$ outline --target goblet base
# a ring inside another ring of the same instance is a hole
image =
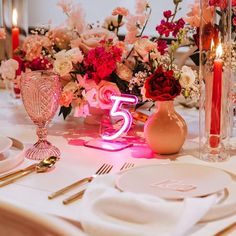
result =
[[[60,157],[60,153],[61,154],[59,149],[51,144],[51,143],[45,140],[40,140],[34,144],[33,147],[29,148],[26,152],[25,154],[26,158],[33,160],[42,160],[50,156],[55,156]]]

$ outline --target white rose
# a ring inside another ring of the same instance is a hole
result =
[[[183,65],[181,72],[181,76],[179,80],[179,82],[181,86],[181,87],[185,88],[189,88],[193,85],[196,78],[196,74],[195,73],[191,68],[192,67],[184,66]]]
[[[68,58],[70,58],[70,59],[73,63],[77,63],[77,62],[81,63],[83,60],[83,55],[80,49],[78,48],[73,48],[69,50],[65,53]]]
[[[66,50],[64,50],[66,49],[62,50],[55,54],[54,57],[57,59],[65,58],[66,56]]]
[[[68,74],[69,74],[69,73],[73,68],[73,66],[71,60],[70,60],[66,57],[60,57],[56,59],[53,66],[54,66],[54,71],[60,75],[60,76],[64,76]]]
[[[17,61],[13,59],[10,59],[6,61],[2,61],[0,68],[0,73],[2,77],[4,80],[7,79],[11,80],[15,79],[16,74],[16,70],[19,68],[19,65]]]
[[[75,82],[72,81],[68,83],[64,86],[63,91],[66,91],[74,93],[77,89],[78,91],[78,84]]]

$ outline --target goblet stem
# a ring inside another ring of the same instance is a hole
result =
[[[32,148],[28,149],[26,152],[26,157],[30,159],[42,160],[43,159],[50,156],[60,156],[60,152],[58,148],[54,146],[48,141],[47,140],[47,136],[48,132],[46,127],[45,124],[42,124],[37,126],[37,130],[36,132],[38,137],[38,141],[34,144]]]
[[[39,139],[39,141],[44,141],[45,140],[46,141],[47,136],[48,132],[46,127],[44,126],[46,125],[41,125],[37,127],[37,131],[36,132]]]

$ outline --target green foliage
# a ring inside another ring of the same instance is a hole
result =
[[[60,109],[59,116],[62,114],[64,119],[66,119],[67,116],[71,113],[72,109],[71,103],[69,107],[62,106]]]

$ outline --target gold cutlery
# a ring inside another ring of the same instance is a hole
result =
[[[63,199],[63,204],[65,204],[66,205],[75,201],[78,199],[80,199],[83,195],[86,189],[83,189],[83,190],[77,193],[72,195],[64,200]],[[114,167],[112,166],[107,165],[110,167],[105,169],[104,170],[95,176],[96,177],[97,175],[108,174],[111,170]],[[93,177],[90,181],[95,178]]]
[[[63,204],[65,204],[66,205],[71,203],[79,199],[81,199],[84,194],[86,190],[86,188],[82,190],[77,193],[76,193],[73,195],[72,195],[69,197],[63,200]],[[130,168],[134,167],[134,164],[132,163],[124,163],[122,167],[121,166],[120,171]],[[108,173],[103,173],[105,174],[109,173],[107,172]]]
[[[113,166],[108,164],[106,164],[104,163],[96,172],[94,175],[81,179],[71,184],[70,185],[63,188],[53,193],[48,196],[48,199],[52,199],[65,193],[72,189],[72,188],[77,187],[83,184],[90,182],[98,175],[109,173]]]
[[[2,187],[15,182],[17,180],[35,171],[38,173],[46,172],[54,166],[56,162],[59,158],[55,156],[51,156],[47,158],[46,158],[38,163],[30,166],[22,170],[17,171],[16,170],[17,174],[14,172],[8,174],[8,175],[2,176],[8,179],[6,180],[1,183],[0,182],[0,187]],[[10,177],[14,176],[12,177],[14,178],[10,178]]]
[[[236,229],[236,222],[235,222],[231,224],[216,234],[214,235],[217,236],[221,236],[234,235],[232,234]]]
[[[5,174],[1,175],[0,177],[0,181],[4,181],[5,180],[13,177],[21,173],[35,168],[37,164],[36,162],[35,164],[33,164],[23,169],[22,169],[15,171]]]
[[[134,167],[134,163],[130,163],[126,162],[127,163],[124,163],[122,167],[121,166],[120,171],[133,167]]]

